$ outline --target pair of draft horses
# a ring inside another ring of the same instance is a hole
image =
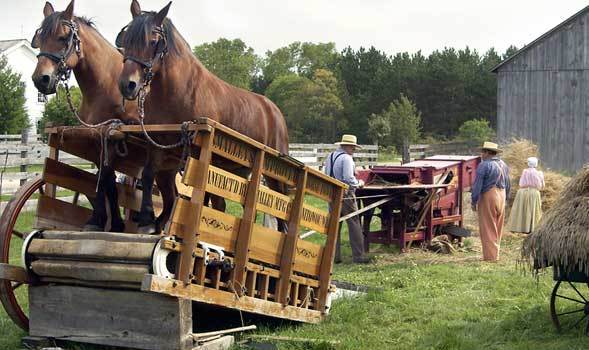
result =
[[[132,21],[122,29],[116,39],[117,50],[93,26],[89,20],[74,15],[74,0],[61,12],[57,12],[48,1],[43,8],[44,20],[32,39],[32,47],[40,49],[37,66],[32,78],[37,89],[44,94],[55,93],[58,82],[66,79],[73,72],[83,95],[78,117],[83,125],[105,124],[114,119],[131,124],[180,124],[204,115],[283,153],[288,154],[288,135],[284,117],[276,105],[263,96],[230,85],[209,72],[193,54],[188,44],[167,17],[171,2],[158,12],[142,11],[138,2],[133,0],[131,6]],[[137,217],[140,233],[156,233],[168,221],[176,194],[175,177],[181,165],[177,160],[170,160],[160,148],[152,146],[149,150],[142,176],[143,190],[141,209]],[[105,196],[109,203],[112,231],[124,232],[124,225],[118,206],[113,167],[98,165],[102,167],[93,214],[86,226],[87,230],[104,230],[108,218]],[[157,220],[154,215],[151,190],[155,179],[163,198],[163,210]],[[269,187],[280,192],[285,192],[281,185],[271,179],[266,179]],[[224,210],[224,199],[212,197],[211,201],[216,208]],[[156,138],[159,143],[171,143],[178,140],[169,135]],[[279,219],[279,230],[284,231],[286,226]]]

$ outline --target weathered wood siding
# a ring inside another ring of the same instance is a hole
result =
[[[589,105],[587,101],[589,97],[589,10],[563,24],[552,33],[498,68],[498,103],[497,114],[499,140],[506,141],[513,137],[528,138],[539,145],[544,165],[554,169],[576,171],[589,161]]]

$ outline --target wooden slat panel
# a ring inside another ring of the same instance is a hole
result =
[[[193,256],[193,251],[199,239],[200,231],[199,224],[203,207],[208,172],[208,168],[211,162],[212,154],[211,150],[212,148],[215,130],[210,131],[198,132],[194,139],[200,139],[201,143],[199,159],[190,158],[186,168],[185,177],[191,177],[193,186],[190,202],[196,205],[193,212],[181,218],[179,222],[185,223],[186,227],[186,234],[184,236],[184,247],[179,259],[178,278],[186,284],[193,278],[194,264],[195,260]]]
[[[255,271],[259,275],[267,275],[271,277],[278,278],[280,275],[280,271],[276,269],[266,266],[262,266],[256,263],[249,262],[247,265],[247,271]],[[297,275],[293,275],[292,280],[302,285],[307,285],[311,287],[317,288],[319,284],[318,280],[302,276]],[[177,252],[181,251],[182,243],[175,242],[167,240],[163,240],[162,243],[162,248]],[[198,247],[194,251],[197,256],[202,257],[204,252],[202,248]],[[218,255],[214,252],[210,252],[212,259],[218,258]],[[226,255],[225,258],[232,262],[233,258]],[[311,247],[311,249],[315,249],[318,247],[312,244],[310,244],[316,247]],[[308,256],[308,252],[303,255]],[[300,243],[303,240],[299,240]],[[311,253],[314,255],[316,253]],[[319,258],[320,261],[320,255]]]
[[[326,312],[326,308],[327,298],[331,281],[332,270],[335,253],[337,237],[339,229],[339,221],[344,193],[344,188],[339,188],[334,191],[331,203],[332,203],[332,208],[328,231],[327,239],[321,259],[320,272],[319,278],[320,282],[317,310],[323,313]]]
[[[302,215],[300,225],[316,231],[320,233],[326,233],[330,216],[328,212],[322,210],[314,207],[310,205],[304,204],[302,211]]]
[[[152,275],[147,275],[144,280],[142,286],[142,290],[160,293],[181,298],[189,299],[213,305],[220,305],[231,308],[263,315],[271,315],[275,317],[284,318],[297,321],[312,323],[319,323],[323,318],[322,314],[316,311],[290,306],[284,306],[278,303],[263,300],[246,296],[236,298],[234,293],[217,290],[193,284],[183,285],[181,282]]]
[[[330,201],[335,185],[320,178],[314,174],[310,173],[308,176],[307,184],[306,188],[307,188],[308,193],[326,201]]]
[[[277,301],[284,305],[288,305],[288,289],[291,283],[291,277],[293,273],[296,259],[297,247],[297,242],[299,235],[299,226],[304,209],[303,210],[306,189],[307,175],[307,171],[304,170],[298,174],[296,187],[297,189],[293,203],[290,218],[288,222],[288,232],[286,233],[285,242],[281,254],[280,268],[281,274],[277,288]]]
[[[281,182],[293,186],[295,185],[297,171],[297,167],[293,166],[291,162],[286,161],[276,156],[267,155],[265,159],[264,165],[264,169],[263,174],[280,181]]]
[[[244,178],[224,170],[211,165],[209,168],[206,191],[241,204],[245,204],[245,196],[248,190],[249,181]],[[292,199],[286,195],[282,194],[267,187],[260,185],[258,190],[256,210],[269,214],[281,219],[288,219]],[[192,186],[194,179],[188,175],[183,180],[183,184],[187,186]],[[187,196],[190,190],[186,188],[181,188],[181,193]]]
[[[97,176],[91,173],[69,165],[47,158],[45,164],[43,175],[44,180],[48,183],[56,185],[63,188],[82,193],[92,198],[96,197],[96,188]],[[128,185],[120,183],[116,184],[118,195],[118,202],[120,206],[136,211],[140,211],[141,205],[142,191],[135,189]],[[161,209],[163,205],[162,200],[160,196],[153,196],[153,203],[154,209]]]
[[[258,150],[253,161],[251,179],[247,187],[246,197],[244,203],[245,207],[242,219],[240,221],[239,228],[235,250],[234,268],[232,276],[234,286],[244,286],[246,274],[245,268],[249,259],[252,239],[256,218],[256,208],[258,200],[258,191],[262,177],[262,168],[264,163],[265,155],[264,150]],[[241,287],[236,291],[241,294]]]
[[[39,228],[52,229],[73,230],[75,231],[80,230],[89,219],[92,213],[92,211],[86,208],[78,206],[56,199],[43,195],[38,198],[37,221],[36,227]]]
[[[226,252],[234,253],[240,219],[233,216],[208,207],[203,207],[200,223],[200,241],[221,246]],[[284,234],[266,227],[255,224],[252,239],[257,244],[251,245],[250,258],[274,265],[280,266],[280,256],[284,242]],[[317,277],[323,250],[321,246],[300,239],[297,244],[297,250],[295,260],[295,271]],[[179,220],[195,210],[196,205],[180,197],[177,201],[169,232],[181,238],[188,233],[186,226]]]
[[[254,159],[254,154],[255,148],[244,142],[219,131],[214,137],[212,151],[217,154],[225,158],[247,167],[251,167]]]

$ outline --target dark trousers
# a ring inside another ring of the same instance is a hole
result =
[[[353,259],[356,260],[363,256],[364,246],[364,238],[360,221],[359,216],[357,215],[346,220],[349,233],[349,239],[352,250]],[[349,191],[345,193],[345,198],[342,203],[342,207],[340,217],[349,214],[358,210],[357,204],[354,191]],[[342,224],[340,223],[338,235],[338,241],[336,246],[335,261],[341,261],[341,253],[340,249],[341,241],[341,230]]]

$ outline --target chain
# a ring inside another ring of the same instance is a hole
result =
[[[144,135],[151,145],[157,148],[164,149],[171,149],[179,147],[184,145],[183,156],[182,154],[183,160],[187,152],[186,147],[190,141],[190,136],[193,136],[188,131],[188,125],[193,122],[184,122],[182,125],[182,135],[180,141],[169,145],[164,145],[157,142],[149,135],[145,127],[144,118],[145,120],[145,114],[144,105],[146,97],[149,92],[150,88],[150,84],[152,75],[151,68],[147,68],[146,77],[148,78],[140,89],[138,95],[138,110],[140,123],[142,131]]]

